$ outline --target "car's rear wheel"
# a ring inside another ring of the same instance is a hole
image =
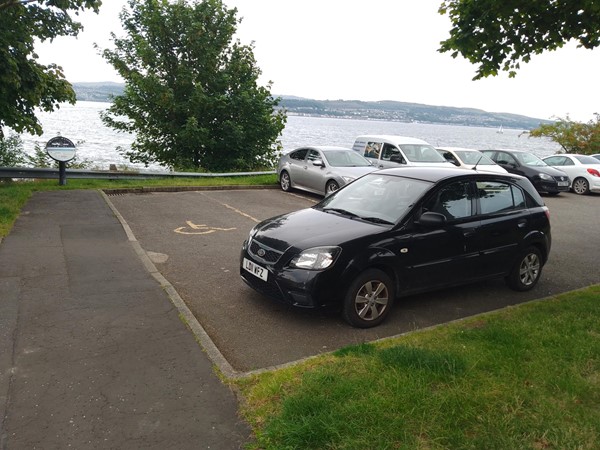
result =
[[[291,190],[291,179],[287,171],[282,171],[280,175],[280,186],[283,191],[288,192]]]
[[[588,193],[589,191],[589,184],[587,180],[585,178],[579,177],[574,180],[572,184],[572,189],[576,194],[583,195]]]
[[[508,285],[513,289],[519,291],[526,291],[531,289],[538,283],[542,270],[542,258],[541,253],[538,248],[532,246],[526,249],[521,255],[506,280]]]
[[[326,187],[326,194],[330,194],[338,190],[339,188],[339,186],[337,182],[333,180],[331,180],[327,182]]]
[[[361,328],[367,328],[376,326],[385,320],[393,304],[395,296],[393,283],[389,276],[382,271],[377,269],[370,269],[365,271],[356,278],[347,291],[344,302],[342,313],[344,320],[353,326]]]

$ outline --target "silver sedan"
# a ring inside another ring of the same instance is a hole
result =
[[[278,178],[282,190],[288,191],[294,188],[303,190],[322,195],[327,195],[354,180],[370,172],[377,170],[369,161],[357,152],[348,148],[331,146],[310,146],[296,149],[281,156],[278,165]]]

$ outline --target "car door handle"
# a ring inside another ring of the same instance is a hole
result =
[[[477,234],[477,229],[473,229],[469,230],[463,231],[463,236],[469,238],[467,237],[471,237]]]
[[[527,224],[527,220],[522,220],[518,222],[518,227],[521,228],[525,228]]]

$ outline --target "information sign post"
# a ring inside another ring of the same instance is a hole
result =
[[[76,147],[71,140],[61,136],[57,136],[48,141],[45,148],[48,155],[53,159],[59,162],[59,185],[63,186],[66,185],[66,163],[74,158],[76,153]]]

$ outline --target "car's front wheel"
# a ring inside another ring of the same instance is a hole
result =
[[[572,184],[572,189],[576,194],[583,195],[588,193],[589,191],[589,184],[587,180],[585,178],[579,177],[574,180]]]
[[[380,270],[376,269],[370,269],[365,271],[355,279],[347,291],[344,302],[342,313],[344,320],[353,326],[361,328],[367,328],[376,326],[383,322],[389,313],[394,301],[395,295],[393,283],[389,276]]]
[[[280,186],[283,191],[288,192],[291,190],[291,179],[287,171],[282,171],[280,175]]]
[[[330,194],[338,190],[339,188],[338,182],[331,180],[326,184],[326,194]]]
[[[526,291],[531,289],[538,283],[542,270],[542,257],[538,248],[532,246],[525,250],[518,259],[506,280],[508,285],[513,289],[519,291]]]

